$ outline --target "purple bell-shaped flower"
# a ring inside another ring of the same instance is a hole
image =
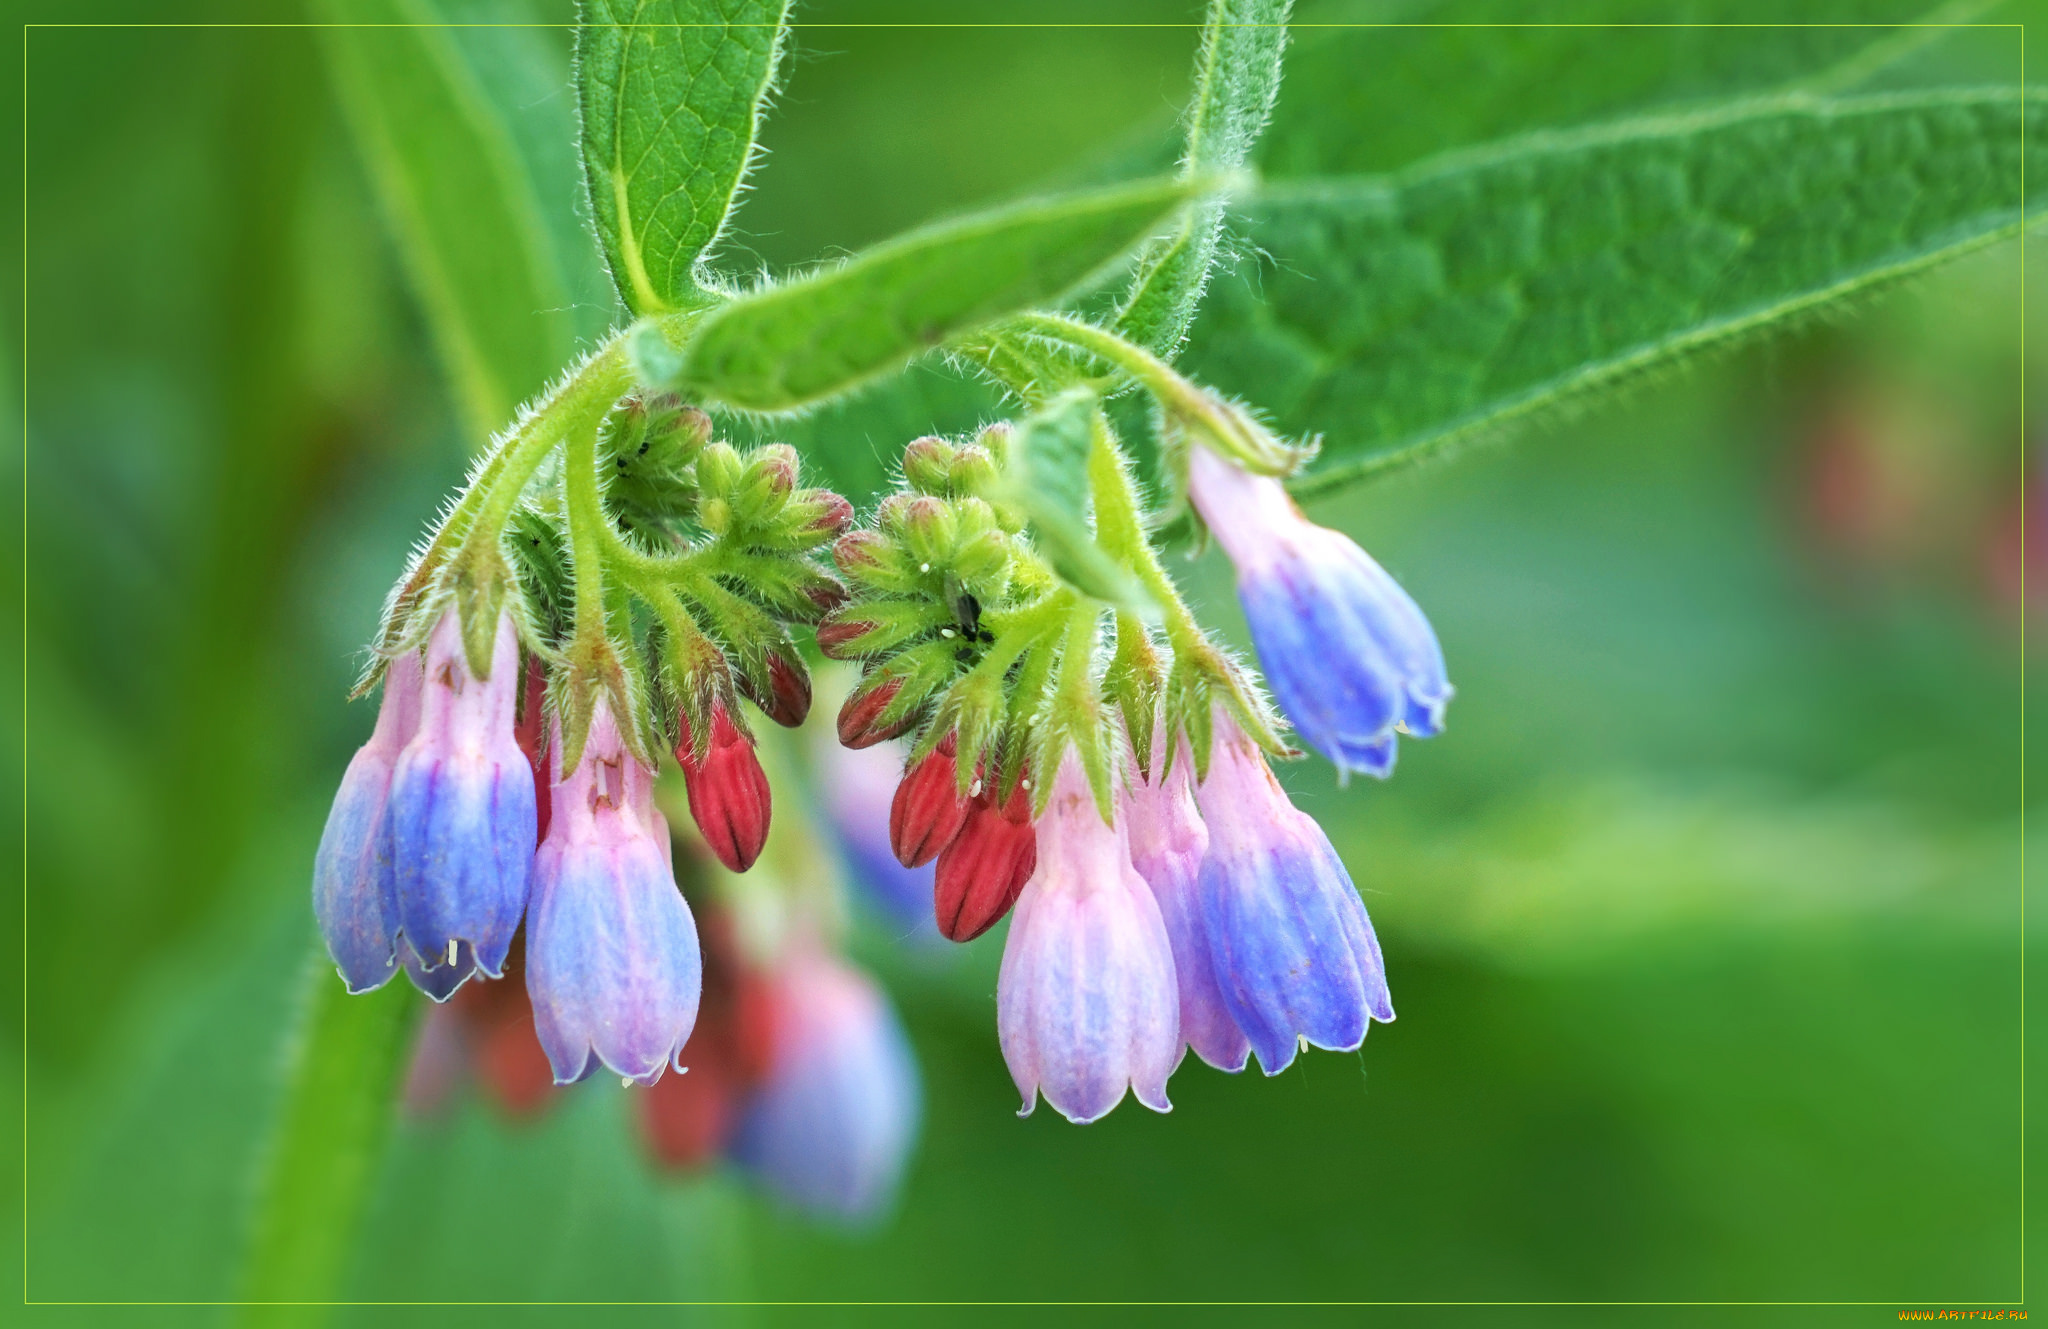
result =
[[[1209,773],[1195,794],[1210,836],[1197,887],[1216,980],[1225,1004],[1268,1076],[1288,1067],[1302,1043],[1344,1052],[1361,1046],[1370,1022],[1394,1019],[1381,953],[1365,908],[1326,835],[1314,820],[1292,806],[1253,741],[1218,707]]]
[[[652,804],[653,773],[625,747],[607,700],[598,700],[576,770],[552,784],[550,830],[535,859],[532,903],[527,922],[527,981],[537,1033],[560,1085],[578,1081],[602,1064],[626,1080],[651,1085],[676,1060],[696,1021],[702,986],[701,955],[695,921],[674,880],[666,824]],[[562,743],[557,729],[550,748],[559,755]]]
[[[327,948],[350,992],[359,994],[379,987],[395,973],[398,923],[388,805],[394,769],[419,723],[424,674],[419,653],[408,652],[389,662],[379,712],[371,737],[352,758],[340,784],[316,854],[313,884],[314,910]]]
[[[1203,447],[1194,447],[1189,454],[1189,496],[1236,567],[1239,593],[1259,659],[1281,709],[1307,743],[1341,768],[1384,777],[1393,770],[1398,733],[1426,738],[1440,732],[1452,690],[1434,632],[1413,599],[1349,537],[1308,521],[1275,478],[1255,475]]]
[[[1128,1087],[1142,1104],[1160,1112],[1171,1110],[1165,1088],[1182,1052],[1174,963],[1169,936],[1152,893],[1134,867],[1124,826],[1104,824],[1078,760],[1070,754],[1060,768],[1049,805],[1038,823],[1037,863],[1016,904],[999,973],[998,1018],[1001,1048],[1024,1102],[1020,1115],[1030,1114],[1038,1096],[1076,1123],[1097,1120],[1118,1105]]]
[[[1232,1016],[1215,977],[1209,937],[1198,894],[1198,875],[1209,846],[1209,836],[1193,795],[1193,760],[1183,739],[1169,771],[1161,774],[1162,762],[1155,758],[1149,783],[1133,771],[1119,798],[1134,867],[1153,892],[1169,938],[1177,983],[1180,1031],[1186,1043],[1205,1063],[1227,1072],[1242,1071],[1249,1057],[1249,1043]]]
[[[393,772],[390,799],[397,919],[404,938],[428,978],[420,986],[441,1000],[473,969],[497,978],[525,907],[536,836],[536,807],[531,769],[514,736],[514,716],[520,681],[518,638],[509,613],[499,618],[489,678],[473,675],[463,648],[457,613],[444,613],[428,640],[419,724]]]

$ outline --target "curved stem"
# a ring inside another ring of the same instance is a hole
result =
[[[1013,322],[1020,330],[1093,354],[1136,380],[1155,398],[1170,424],[1200,436],[1207,444],[1257,473],[1281,476],[1292,474],[1313,450],[1288,446],[1259,426],[1246,412],[1197,386],[1158,357],[1112,332],[1067,316],[1035,313],[1018,316]]]
[[[1087,466],[1094,505],[1097,543],[1125,565],[1163,608],[1169,635],[1177,645],[1200,633],[1200,628],[1185,605],[1145,533],[1129,468],[1104,415],[1097,409]]]

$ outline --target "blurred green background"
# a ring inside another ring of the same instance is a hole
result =
[[[508,1126],[483,1102],[399,1130],[346,1291],[360,1301],[957,1300],[2011,1302],[2021,1297],[2021,573],[2023,384],[2048,342],[2013,243],[1757,350],[1638,386],[1623,399],[1315,507],[1377,554],[1431,613],[1461,692],[1445,737],[1406,747],[1397,779],[1342,787],[1314,760],[1286,777],[1344,851],[1381,931],[1400,1019],[1354,1055],[1312,1054],[1275,1082],[1184,1066],[1168,1117],[1127,1107],[1085,1130],[1044,1111],[1021,1122],[993,1030],[998,936],[940,955],[870,925],[855,943],[898,1000],[925,1070],[926,1130],[897,1214],[868,1232],[818,1229],[723,1175],[677,1182],[644,1171],[616,1089],[587,1084],[538,1126]],[[384,588],[466,457],[466,437],[313,32],[282,27],[26,28],[23,311],[0,417],[25,518],[23,649],[25,707],[0,721],[27,748],[0,858],[25,863],[24,910],[0,920],[23,982],[0,985],[7,1111],[25,1105],[22,1258],[32,1301],[205,1301],[229,1297],[309,953],[308,866],[335,780],[372,714],[342,701]],[[1170,156],[1199,7],[1118,0],[1119,28],[805,27],[765,140],[770,152],[728,253],[770,271],[858,247],[942,212]],[[464,29],[448,43],[526,134],[582,338],[612,316],[572,213],[564,30]],[[795,431],[858,501],[911,433],[973,424],[988,399],[921,369],[934,420],[905,419],[900,396],[840,409]],[[2018,28],[1943,36],[1874,75],[1874,85],[2014,78]],[[294,23],[325,15],[270,4],[12,4],[22,22]],[[1638,104],[1692,96],[1689,38],[1641,31],[1611,37]],[[1369,37],[1304,28],[1293,59],[1330,85],[1372,76]],[[1302,5],[1303,19],[1527,19],[1538,6]],[[803,22],[947,24],[954,5],[817,0]],[[444,0],[414,7],[459,21],[564,21],[567,0]],[[1211,556],[1186,571],[1205,613],[1239,631],[1226,568]],[[1397,164],[1428,150],[1394,126],[1359,125],[1361,167]],[[1078,4],[992,6],[976,21],[1100,19]],[[1414,95],[1471,99],[1499,133],[1534,126],[1476,96],[1473,83]],[[447,1320],[451,1310],[345,1310],[342,1323]],[[787,1311],[663,1310],[661,1319],[773,1319]],[[1263,163],[1287,172],[1287,89]],[[1644,22],[1698,17],[1671,5],[1620,7]],[[1403,41],[1466,42],[1453,28],[1402,33]],[[1516,59],[1565,59],[1535,40]]]

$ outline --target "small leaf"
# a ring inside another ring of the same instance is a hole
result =
[[[1183,172],[1233,172],[1242,168],[1270,114],[1279,88],[1290,0],[1212,0],[1196,63],[1194,95],[1188,111]],[[1210,202],[1189,211],[1176,234],[1153,243],[1143,257],[1115,326],[1121,334],[1169,360],[1183,342],[1209,278],[1225,221],[1221,202]]]
[[[1244,282],[1222,282],[1202,322],[1194,368],[1209,380],[1252,395],[1289,430],[1326,434],[1319,464],[1296,487],[1309,492],[1387,468],[1709,347],[1745,339],[2013,232],[2021,222],[2022,113],[2018,92],[1992,90],[1831,101],[1781,98],[1561,135],[1541,134],[1390,177],[1308,181],[1277,187],[1248,210],[1253,240],[1274,258],[1257,297]],[[2025,106],[2027,142],[2043,140],[2039,98]],[[2028,147],[2035,171],[2048,169],[2039,146]]]
[[[323,0],[323,12],[332,22],[320,30],[344,110],[450,378],[470,436],[480,441],[511,418],[519,403],[543,387],[573,352],[570,301],[529,169],[512,132],[435,13],[420,0]]]
[[[1033,200],[940,224],[895,238],[836,267],[740,298],[706,315],[684,349],[683,386],[704,398],[738,408],[766,411],[791,409],[841,393],[926,351],[1025,308],[1053,303],[1167,223],[1181,206],[1215,189],[1213,177],[1145,182]]]
[[[1156,615],[1157,607],[1131,575],[1107,555],[1094,538],[1087,516],[1091,508],[1088,462],[1099,418],[1096,395],[1083,387],[1063,393],[1042,410],[1024,420],[1014,435],[998,501],[1021,510],[1029,523],[1037,548],[1058,575],[1083,593],[1117,607]]]
[[[722,233],[755,155],[757,127],[781,53],[789,0],[582,0],[577,31],[577,78],[582,152],[592,214],[618,291],[631,311],[643,315],[707,303],[700,263]]]

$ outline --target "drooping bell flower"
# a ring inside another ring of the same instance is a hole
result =
[[[626,748],[606,699],[598,699],[578,767],[553,784],[550,833],[535,859],[533,900],[527,924],[527,977],[538,1036],[560,1085],[590,1075],[599,1062],[628,1081],[651,1085],[675,1061],[696,1020],[701,988],[700,946],[691,912],[677,888],[652,802],[652,772]],[[558,725],[550,748],[561,751]]]
[[[756,862],[766,842],[773,809],[769,785],[750,739],[739,731],[722,702],[713,703],[710,742],[701,758],[695,753],[689,720],[679,719],[680,738],[674,753],[684,774],[689,806],[698,828],[715,855],[730,871],[745,872]]]
[[[851,883],[894,924],[936,941],[933,919],[933,867],[929,864],[915,868],[903,867],[890,843],[889,829],[894,783],[901,778],[905,756],[901,743],[893,741],[861,749],[848,749],[827,733],[815,747],[819,795]]]
[[[1359,1048],[1371,1022],[1394,1019],[1381,953],[1363,903],[1324,831],[1313,819],[1293,807],[1255,744],[1218,707],[1209,773],[1195,793],[1210,844],[1199,873],[1198,892],[1217,983],[1228,1011],[1269,1076],[1287,1068],[1302,1043],[1341,1052]]]
[[[1189,453],[1189,496],[1235,565],[1239,594],[1264,673],[1282,710],[1308,744],[1341,768],[1384,777],[1393,769],[1398,733],[1426,738],[1440,732],[1452,691],[1434,632],[1412,598],[1349,537],[1308,521],[1276,479],[1252,474],[1203,447]]]
[[[1016,906],[999,973],[998,1018],[1001,1048],[1029,1115],[1040,1095],[1071,1122],[1084,1123],[1100,1118],[1121,1102],[1127,1087],[1147,1108],[1168,1112],[1167,1080],[1179,1062],[1182,1048],[1172,947],[1154,895],[1132,865],[1131,849],[1123,824],[1104,824],[1078,760],[1070,754],[1062,764],[1049,804],[1039,824],[1037,865]]]
[[[381,986],[395,973],[398,921],[388,804],[394,768],[418,725],[425,672],[417,652],[407,652],[388,664],[379,712],[371,737],[349,762],[331,809],[316,855],[313,882],[314,910],[327,948],[350,992],[363,993]]]
[[[949,733],[912,769],[905,772],[892,798],[888,824],[892,850],[904,867],[917,867],[936,858],[958,835],[972,809],[972,800],[958,793],[955,737]]]
[[[537,816],[531,767],[515,740],[514,715],[521,678],[516,632],[509,612],[499,619],[488,679],[472,674],[463,647],[458,615],[451,610],[434,626],[426,649],[420,722],[393,773],[390,803],[398,923],[425,972],[453,968],[457,983],[470,965],[490,976],[498,976],[525,907],[536,838]],[[446,974],[425,985],[441,1000]]]
[[[1211,841],[1193,795],[1193,761],[1184,738],[1167,772],[1155,757],[1148,782],[1134,771],[1120,793],[1120,806],[1128,831],[1132,864],[1153,892],[1170,941],[1177,984],[1180,1032],[1187,1045],[1207,1064],[1232,1073],[1244,1069],[1251,1046],[1233,1018],[1217,982],[1198,891],[1199,872]]]
[[[933,888],[935,917],[942,936],[963,943],[981,935],[1008,913],[1021,894],[1038,861],[1037,835],[1031,814],[1031,799],[1025,780],[998,806],[995,780],[984,781],[958,834],[938,856]]]
[[[900,1183],[922,1114],[916,1061],[893,1010],[880,990],[865,975],[812,945],[800,945],[786,964],[775,995],[776,1039],[769,1073],[743,1107],[730,1148],[732,1158],[792,1204],[820,1215],[853,1222],[873,1218],[888,1208]]]

